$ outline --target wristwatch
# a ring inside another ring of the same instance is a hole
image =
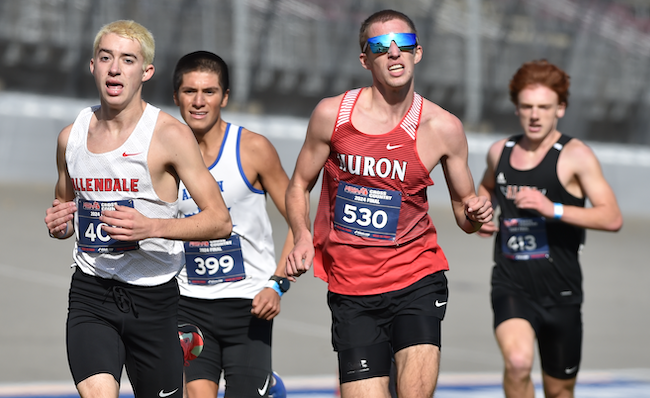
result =
[[[276,281],[280,289],[283,293],[286,293],[290,288],[290,283],[289,279],[285,277],[281,277],[276,275],[272,275],[270,278],[271,281]]]
[[[288,278],[283,277],[275,275],[272,275],[266,285],[266,286],[274,289],[281,296],[289,290],[290,286],[290,282]]]

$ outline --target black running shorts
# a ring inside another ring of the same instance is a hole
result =
[[[583,331],[581,313],[581,308],[580,304],[548,307],[544,307],[529,299],[516,294],[505,288],[492,288],[492,303],[494,314],[494,328],[508,319],[517,318],[525,319],[530,323],[536,334],[540,356],[541,367],[549,376],[560,379],[571,379],[577,376],[581,359],[581,348]]]
[[[328,292],[328,303],[332,313],[332,344],[339,357],[339,371],[341,382],[346,382],[389,375],[393,353],[413,345],[430,344],[441,347],[441,322],[444,317],[448,299],[447,280],[443,271],[428,276],[403,289],[382,294],[361,296],[344,295]]]
[[[111,374],[119,384],[123,366],[126,365],[127,372],[136,396],[149,397],[182,397],[183,367],[183,357],[177,330],[177,312],[179,292],[175,278],[162,285],[151,287],[136,286],[88,275],[77,269],[73,275],[69,295],[69,307],[66,338],[69,365],[76,385],[92,375],[103,373]]]
[[[272,321],[261,320],[251,314],[252,299],[225,299],[209,300],[192,298],[181,296],[179,304],[179,322],[197,325],[204,335],[204,348],[199,357],[189,362],[189,366],[185,368],[186,381],[205,379],[218,383],[223,369],[226,386],[226,396],[259,398],[268,396],[272,372],[271,355]]]

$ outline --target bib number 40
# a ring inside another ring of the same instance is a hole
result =
[[[110,236],[106,235],[103,230],[103,226],[107,226],[107,223],[98,223],[96,227],[94,223],[90,222],[88,226],[85,232],[84,231],[84,236],[90,240],[90,242],[95,243],[96,239],[98,239],[102,242],[107,242],[111,240]]]

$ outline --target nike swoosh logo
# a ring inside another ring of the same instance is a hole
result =
[[[138,155],[139,154],[143,152],[135,153],[129,153],[123,152],[122,156],[125,157]]]
[[[437,307],[441,307],[447,304],[447,302],[439,302],[437,299],[434,304]]]
[[[258,389],[258,393],[260,396],[264,396],[265,395],[268,388],[270,379],[270,375],[267,375],[264,386],[263,385],[262,389]]]
[[[567,374],[571,374],[575,372],[577,370],[578,366],[573,366],[575,367],[567,368],[565,369],[565,373]]]
[[[178,390],[178,388],[174,390],[169,392],[164,392],[164,390],[161,390],[158,395],[160,396],[158,397],[164,398],[169,396],[177,392]]]
[[[392,146],[389,144],[387,144],[386,149],[389,150],[395,149],[399,148],[403,146],[403,144],[401,145],[396,145]]]

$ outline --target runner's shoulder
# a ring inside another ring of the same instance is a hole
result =
[[[423,108],[420,122],[420,126],[418,130],[418,136],[428,140],[432,140],[438,143],[442,143],[450,149],[460,146],[466,146],[466,138],[463,125],[459,118],[433,102],[425,100],[423,104]]]
[[[162,139],[187,138],[191,138],[195,140],[194,136],[190,128],[186,125],[166,112],[160,111],[154,132]]]
[[[277,152],[275,148],[269,139],[263,135],[244,128],[242,128],[240,143],[240,150],[250,156],[266,158],[270,155],[276,154]]]

